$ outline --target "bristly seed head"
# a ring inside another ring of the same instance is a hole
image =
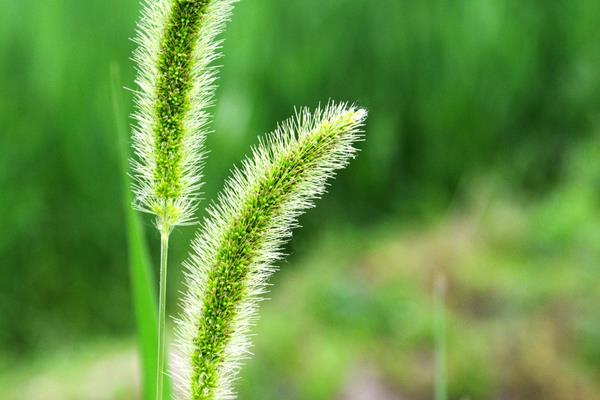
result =
[[[205,400],[234,399],[232,383],[240,367],[240,362],[247,357],[250,345],[247,336],[256,314],[258,300],[266,290],[266,281],[275,269],[274,262],[282,258],[281,247],[289,238],[300,213],[325,191],[326,182],[338,169],[343,168],[357,152],[353,145],[363,137],[361,131],[367,112],[352,106],[331,104],[323,110],[318,110],[312,115],[305,109],[279,127],[253,150],[252,156],[244,161],[241,169],[235,169],[215,204],[211,206],[200,232],[194,240],[192,254],[186,263],[187,292],[183,301],[182,317],[178,324],[178,354],[174,374],[182,399]]]
[[[214,91],[215,70],[210,63],[219,56],[217,51],[220,46],[217,36],[222,30],[236,0],[145,0],[145,5],[136,40],[139,46],[134,56],[138,69],[136,100],[137,110],[134,116],[137,122],[133,134],[133,142],[137,160],[132,161],[134,176],[135,206],[141,210],[156,215],[158,230],[167,235],[174,226],[193,222],[200,183],[204,141],[208,119],[206,109],[211,104]]]

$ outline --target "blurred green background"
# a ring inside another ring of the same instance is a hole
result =
[[[355,101],[371,112],[361,154],[334,182],[328,194],[301,220],[302,226],[287,249],[290,256],[274,278],[270,301],[263,304],[252,359],[247,363],[237,385],[241,399],[432,400],[439,346],[436,342],[434,281],[446,281],[445,315],[449,399],[600,399],[600,2],[596,0],[327,0],[242,0],[227,31],[206,169],[205,205],[214,198],[233,164],[238,163],[262,134],[293,113],[293,106],[315,106],[330,99]],[[3,399],[136,399],[138,387],[124,220],[120,188],[121,176],[111,101],[109,65],[118,64],[126,87],[133,87],[134,67],[129,59],[139,6],[136,0],[33,0],[0,2],[0,392]],[[183,228],[174,233],[169,309],[175,315],[180,266],[195,228]],[[144,220],[156,264],[157,237],[148,218]],[[131,111],[131,94],[123,89],[121,102]]]

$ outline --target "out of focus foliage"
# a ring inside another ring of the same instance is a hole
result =
[[[597,145],[600,103],[600,2],[596,0],[493,0],[421,1],[399,0],[242,0],[226,33],[222,71],[206,173],[206,198],[213,198],[232,164],[239,161],[257,137],[293,112],[292,105],[315,105],[324,99],[353,100],[369,109],[368,138],[358,159],[339,177],[331,191],[303,221],[305,228],[293,246],[314,245],[310,239],[322,229],[321,221],[355,230],[397,220],[417,224],[462,201],[472,189],[470,182],[496,177],[508,194],[529,201],[547,197],[526,222],[533,230],[519,234],[519,251],[555,255],[536,259],[522,272],[511,259],[500,258],[497,273],[478,272],[473,279],[481,279],[481,297],[488,293],[486,280],[498,278],[508,286],[525,273],[556,283],[569,274],[561,250],[567,241],[575,258],[585,264],[587,253],[576,250],[598,241],[596,220],[589,215],[598,210],[598,157],[584,151]],[[132,38],[139,7],[136,0],[119,0],[1,1],[0,14],[0,208],[3,217],[0,238],[0,353],[16,356],[94,335],[129,333],[133,326],[128,289],[123,220],[119,190],[120,174],[110,102],[109,64],[117,61],[129,87],[133,87]],[[335,296],[339,304],[312,298],[307,301],[335,308],[321,310],[325,319],[348,320],[343,307],[355,304],[348,314],[362,310],[375,319],[379,308],[390,307],[386,294],[365,300],[341,281],[339,287],[323,288],[323,296]],[[359,336],[400,332],[411,304],[402,302],[412,289],[404,284],[395,319],[347,323]],[[598,326],[587,320],[582,323],[587,336],[576,345],[586,361],[598,366]],[[462,366],[482,376],[468,381],[485,391],[493,380],[476,364]],[[183,257],[192,228],[175,237],[175,263]],[[486,268],[486,254],[467,260],[472,269]],[[524,307],[534,306],[538,298],[522,289]],[[550,259],[563,266],[548,275],[543,270]],[[489,300],[493,310],[504,307],[501,293]],[[395,346],[409,346],[403,339],[409,332],[392,337]],[[123,91],[123,103],[132,104],[129,92]],[[546,318],[534,328],[545,332]],[[481,353],[481,366],[490,360]]]
[[[534,205],[524,206],[508,200],[497,185],[486,183],[477,184],[463,204],[452,207],[443,220],[423,226],[398,228],[388,224],[366,230],[327,230],[318,241],[276,275],[270,301],[264,304],[256,331],[254,356],[244,368],[238,385],[242,399],[389,400],[404,399],[431,400],[435,376],[435,326],[432,314],[434,282],[442,276],[447,282],[446,304],[449,398],[496,399],[600,400],[600,322],[599,318],[600,246],[600,216],[597,183],[600,167],[591,170],[589,160],[600,157],[600,148],[587,145],[572,151],[560,189]],[[132,399],[137,392],[133,347],[114,341],[77,345],[37,362],[10,369],[0,376],[0,390],[7,400],[19,399],[72,400],[93,396],[101,400]],[[98,382],[104,382],[102,394],[97,392]]]

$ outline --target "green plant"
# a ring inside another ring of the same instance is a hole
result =
[[[212,100],[214,91],[215,69],[209,65],[218,55],[217,50],[220,44],[216,37],[221,32],[235,0],[147,0],[136,38],[138,48],[134,56],[138,69],[136,103],[138,110],[134,115],[137,122],[133,135],[134,150],[138,158],[132,161],[134,176],[135,208],[153,214],[161,239],[158,327],[157,398],[162,398],[163,378],[165,362],[165,324],[168,248],[170,233],[175,226],[192,223],[197,205],[197,194],[201,182],[202,151],[208,117],[206,109]]]
[[[446,347],[446,295],[447,285],[446,278],[443,272],[438,272],[435,277],[433,292],[433,302],[434,306],[433,313],[434,318],[433,325],[435,348],[435,400],[448,400],[447,385]]]
[[[188,275],[188,289],[183,304],[183,316],[178,326],[179,352],[175,378],[184,398],[201,399],[223,399],[232,397],[231,381],[239,369],[239,363],[248,353],[247,333],[255,316],[259,298],[266,290],[266,281],[275,269],[272,263],[281,258],[281,246],[290,236],[298,215],[312,204],[312,200],[324,192],[326,181],[336,170],[344,167],[356,151],[353,145],[361,137],[360,130],[367,112],[358,108],[331,104],[323,110],[318,110],[312,115],[306,110],[300,111],[295,118],[283,124],[253,151],[253,156],[244,161],[241,169],[235,169],[218,200],[209,210],[209,214],[193,244],[193,253],[186,264]]]
[[[117,63],[112,63],[110,69],[111,93],[117,140],[117,144],[122,173],[122,193],[126,225],[129,272],[134,313],[136,321],[137,339],[141,361],[142,379],[142,398],[148,400],[154,399],[156,390],[156,371],[157,367],[156,346],[158,336],[157,323],[156,297],[154,291],[154,280],[151,273],[151,263],[147,245],[139,215],[132,208],[131,180],[127,172],[127,162],[129,154],[121,102],[119,94],[121,86],[120,71]],[[162,391],[165,397],[169,397],[169,388],[166,384]]]
[[[183,316],[178,325],[178,349],[177,366],[174,372],[181,397],[192,399],[224,399],[233,397],[232,381],[249,349],[247,334],[256,315],[258,299],[266,290],[266,281],[275,268],[273,263],[281,258],[281,246],[290,236],[298,215],[325,191],[326,182],[356,154],[355,143],[360,139],[366,111],[353,106],[332,103],[312,114],[305,108],[261,142],[227,182],[224,190],[212,206],[193,244],[193,252],[187,263],[187,292],[183,301]],[[217,56],[218,38],[236,0],[148,0],[139,26],[138,49],[134,57],[138,65],[137,124],[132,137],[137,158],[133,160],[135,208],[154,215],[161,240],[156,387],[157,400],[162,398],[165,357],[165,312],[168,246],[170,233],[175,226],[193,223],[197,207],[208,115],[206,111],[214,92],[215,69],[209,65]]]

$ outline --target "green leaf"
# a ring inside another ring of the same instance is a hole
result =
[[[139,215],[132,207],[132,196],[130,179],[128,173],[129,148],[127,139],[128,135],[121,103],[121,83],[119,65],[112,63],[110,69],[112,101],[121,170],[122,184],[122,199],[126,222],[129,259],[129,267],[132,295],[140,357],[140,364],[142,375],[142,398],[148,400],[155,400],[156,383],[155,376],[157,365],[157,304],[155,290],[155,282],[152,272],[151,262],[142,224]],[[165,381],[163,396],[169,399],[169,383]]]

